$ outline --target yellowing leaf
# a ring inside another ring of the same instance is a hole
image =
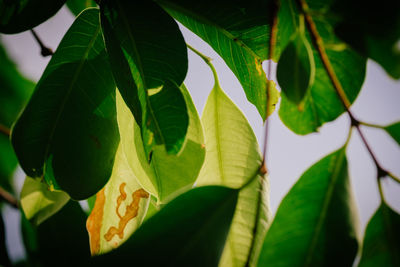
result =
[[[21,193],[21,206],[25,214],[26,218],[36,225],[40,224],[58,211],[67,203],[70,198],[65,192],[59,191],[49,191],[46,185],[35,179],[28,177],[26,177]]]
[[[135,176],[130,168],[123,150],[120,145],[117,152],[112,175],[109,181],[103,189],[97,193],[94,207],[87,221],[87,229],[89,233],[91,251],[92,255],[105,253],[117,247],[128,239],[131,234],[140,226],[146,214],[150,198],[149,194],[138,183]]]

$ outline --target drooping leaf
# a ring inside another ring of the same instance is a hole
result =
[[[359,3],[341,0],[337,1],[332,1],[332,6],[330,12],[340,22],[336,24],[335,31],[341,38],[349,44],[357,51],[363,55],[371,58],[381,65],[389,75],[396,79],[400,79],[400,50],[398,45],[400,40],[400,2],[396,0],[386,0],[378,3],[371,1],[367,1],[361,5]]]
[[[361,259],[358,267],[371,266],[388,266],[386,267],[395,266],[400,266],[400,216],[388,206],[384,203],[382,203],[370,221],[367,227],[364,238]]]
[[[282,201],[270,228],[267,233],[259,259],[259,266],[352,266],[358,247],[357,213],[348,177],[347,164],[344,147],[319,161],[304,173]]]
[[[211,0],[194,2],[182,0],[161,0],[157,2],[171,14],[177,20],[200,37],[212,47],[224,60],[239,80],[244,89],[248,100],[255,105],[262,118],[266,118],[267,77],[262,68],[262,61],[268,59],[268,50],[270,25],[269,24],[272,20],[271,14],[273,1],[255,1],[253,0],[236,2],[228,1],[215,1]],[[271,87],[269,95],[276,98],[278,93],[275,87]]]
[[[87,221],[87,228],[90,237],[91,255],[102,254],[116,248],[128,239],[131,235],[140,225],[145,217],[150,200],[149,194],[140,186],[127,161],[125,154],[120,144],[115,158],[113,172],[110,179],[104,188],[97,193],[95,204]]]
[[[189,122],[185,101],[179,87],[183,82],[187,72],[187,52],[186,45],[176,22],[164,11],[152,1],[146,1],[138,2],[126,0],[118,0],[114,1],[103,1],[101,5],[102,13],[102,23],[106,43],[116,84],[124,100],[134,116],[141,129],[144,149],[149,161],[152,152],[156,145],[165,145],[166,151],[171,154],[177,154],[183,146]]]
[[[294,132],[303,135],[317,131],[320,126],[335,119],[344,112],[344,108],[334,89],[320,58],[319,54],[313,45],[313,55],[315,63],[315,78],[313,83],[307,92],[300,109],[299,106],[292,102],[283,93],[279,113],[280,117],[284,124]],[[366,59],[355,52],[348,47],[340,40],[335,36],[332,25],[321,15],[313,17],[315,23],[318,31],[323,41],[327,55],[340,82],[350,102],[353,103],[359,93],[365,77]],[[287,45],[290,39],[300,26],[299,25],[300,18],[298,9],[295,1],[281,1],[281,5],[279,13],[278,32],[278,42],[281,50]],[[317,14],[323,12],[324,8],[329,1],[320,1],[309,2],[310,14]],[[306,36],[309,43],[312,44],[308,30],[306,30]]]
[[[94,258],[90,266],[117,266],[132,262],[137,266],[217,266],[229,229],[235,208],[239,191],[220,186],[208,186],[193,189],[179,196],[173,200],[147,221],[118,249]]]
[[[12,60],[7,56],[6,52],[0,44],[0,110],[0,127],[10,128],[28,99],[34,86],[34,83],[28,80],[20,74]],[[10,180],[17,165],[17,159],[13,150],[8,136],[0,132],[0,186],[11,193],[12,189],[10,184]]]
[[[99,20],[99,13],[97,9],[86,9],[75,21],[64,37],[41,78],[30,101],[14,127],[12,134],[12,143],[20,163],[26,174],[32,177],[44,177],[49,185],[67,192],[73,199],[84,199],[94,194],[104,186],[111,174],[115,154],[119,140],[115,102],[115,88],[103,42]]]
[[[49,191],[47,185],[39,181],[29,177],[26,177],[21,193],[21,206],[27,219],[33,224],[37,226],[57,212],[70,200],[69,196],[65,192],[59,191]]]
[[[85,9],[91,7],[96,7],[97,5],[95,1],[93,0],[67,0],[66,4],[67,6],[74,15],[76,16],[80,13]]]
[[[9,259],[7,250],[6,246],[5,237],[6,232],[4,223],[1,211],[0,214],[0,265],[5,266],[11,266],[10,260]]]
[[[309,87],[311,87],[314,80],[315,69],[315,65],[311,47],[306,38],[299,32],[289,44],[288,44],[280,57],[277,68],[277,79],[281,88],[287,99],[298,105],[301,103]]]
[[[208,98],[202,116],[202,122],[205,130],[206,148],[206,157],[205,162],[200,172],[196,185],[219,185],[238,188],[250,180],[255,180],[246,187],[240,191],[237,205],[231,227],[219,266],[245,266],[250,253],[251,257],[250,265],[254,267],[269,221],[269,205],[268,201],[269,187],[267,177],[261,179],[258,173],[262,160],[256,138],[252,129],[244,115],[222,90],[218,82],[218,78],[214,70],[215,85]],[[206,60],[207,64],[213,69],[211,63]],[[259,218],[256,224],[257,211]],[[252,249],[252,243],[255,238],[254,246]],[[255,236],[253,230],[257,227]],[[261,188],[260,181],[264,183]]]
[[[25,31],[37,26],[51,17],[63,6],[66,0],[45,0],[47,1],[39,0],[11,1],[6,0],[0,0],[0,32],[10,34]]]
[[[117,104],[118,122],[120,129],[121,143],[129,164],[141,185],[161,202],[165,202],[169,199],[182,191],[191,187],[195,181],[199,173],[205,157],[204,140],[203,131],[197,111],[187,90],[183,84],[180,89],[185,99],[189,115],[189,125],[185,143],[183,148],[179,155],[172,155],[168,154],[163,146],[156,146],[152,154],[152,159],[149,164],[144,150],[139,127],[131,115],[128,108],[125,104],[121,97],[117,93]]]
[[[399,144],[400,144],[400,122],[396,122],[398,123],[395,123],[385,127],[386,132],[389,133],[392,138]]]
[[[24,243],[29,261],[28,262],[33,266],[82,266],[82,262],[89,260],[90,256],[90,252],[88,238],[85,228],[86,215],[77,202],[71,200],[57,213],[41,224],[37,227],[33,226],[23,215],[21,219],[21,224]]]

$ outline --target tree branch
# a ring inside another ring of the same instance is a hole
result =
[[[17,209],[19,208],[19,204],[17,199],[12,195],[1,187],[0,188],[0,199],[4,200],[5,201],[13,207]]]
[[[10,129],[4,125],[0,124],[0,133],[1,133],[9,137],[10,135]]]
[[[30,30],[35,39],[39,45],[41,49],[41,54],[43,57],[50,56],[54,54],[51,48],[48,47],[44,45],[40,38],[37,34],[32,28],[31,30]]]

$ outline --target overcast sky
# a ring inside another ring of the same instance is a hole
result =
[[[327,124],[321,128],[319,133],[300,136],[293,133],[284,126],[276,112],[271,117],[268,156],[268,163],[270,174],[271,191],[270,195],[272,212],[275,213],[281,200],[305,170],[324,156],[334,151],[343,145],[347,136],[349,127],[349,121],[347,116],[343,115],[333,122]],[[400,120],[400,81],[395,81],[387,76],[383,69],[373,62],[369,61],[367,68],[367,75],[361,92],[352,108],[357,118],[367,122],[384,125],[390,124]],[[351,183],[354,190],[359,211],[362,233],[371,216],[379,205],[380,201],[376,180],[376,171],[372,161],[357,133],[354,131],[347,150]],[[186,42],[193,46],[202,53],[212,58],[220,80],[221,87],[241,109],[248,119],[259,141],[261,147],[264,133],[262,121],[254,106],[246,100],[244,92],[237,79],[219,56],[204,42],[185,28],[181,27]],[[40,49],[29,32],[13,35],[1,35],[2,41],[6,46],[11,56],[18,64],[19,69],[27,76],[33,80],[37,81],[50,59],[40,57]],[[185,83],[191,93],[200,115],[213,85],[212,75],[208,66],[197,56],[189,50],[189,70]],[[387,134],[380,130],[365,128],[364,131],[368,140],[382,165],[396,175],[400,177],[400,148]],[[54,50],[69,27],[72,23],[74,18],[65,6],[56,16],[39,26],[36,30],[44,42]],[[17,234],[19,227],[17,213],[7,208],[6,223],[8,229],[7,242],[12,259],[15,260],[23,255],[23,251],[19,244],[21,240]],[[386,199],[394,209],[400,212],[400,186],[386,178],[383,184]],[[23,172],[19,169],[18,174],[23,177]],[[19,187],[23,179],[19,179]],[[275,75],[272,79],[276,81]]]

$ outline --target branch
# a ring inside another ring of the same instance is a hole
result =
[[[12,206],[13,207],[17,209],[19,208],[19,204],[17,199],[12,195],[1,187],[0,188],[0,199],[2,199]]]
[[[35,39],[39,45],[41,49],[41,55],[44,57],[53,55],[54,53],[51,48],[48,47],[44,45],[40,38],[37,34],[32,28],[31,30],[30,30]]]
[[[10,136],[10,129],[4,125],[0,124],[0,132],[8,137]]]
[[[360,128],[360,121],[355,118],[350,109],[351,104],[348,99],[339,80],[338,79],[327,55],[325,49],[323,41],[319,34],[315,24],[312,17],[309,12],[309,8],[305,0],[297,0],[301,11],[304,16],[314,44],[318,52],[324,67],[331,81],[333,86],[343,105],[351,120],[351,125],[355,127],[360,135],[361,139],[368,151],[370,155],[373,160],[378,172],[378,179],[388,175],[388,172],[382,168],[367,141],[363,133]]]

